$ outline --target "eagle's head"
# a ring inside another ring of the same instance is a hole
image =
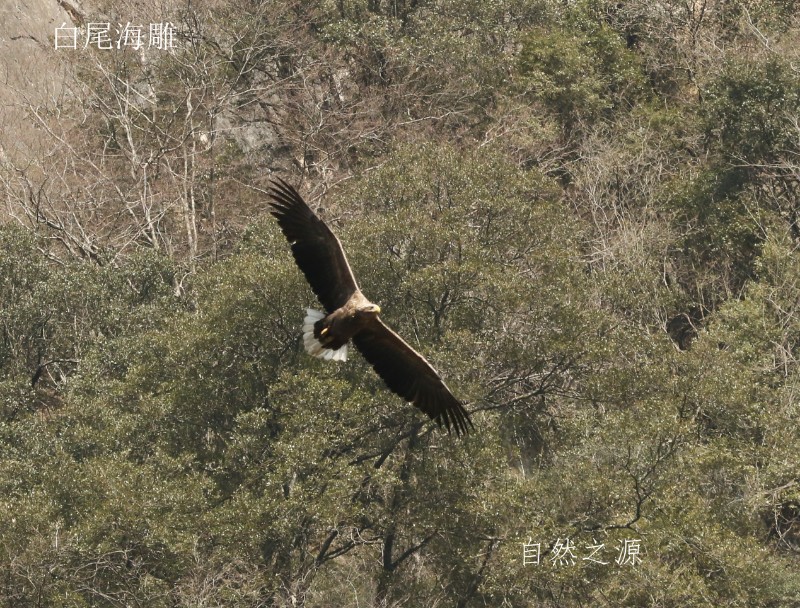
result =
[[[381,310],[380,306],[371,303],[364,306],[358,308],[358,312],[362,315],[369,316],[376,316],[380,314]]]

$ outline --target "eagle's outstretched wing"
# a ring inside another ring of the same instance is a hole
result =
[[[282,231],[289,242],[297,265],[304,274],[312,289],[329,314],[344,305],[359,288],[348,263],[342,247],[338,239],[322,220],[321,221],[292,186],[278,178],[273,181],[268,194],[272,198],[270,212],[276,217]]]
[[[390,389],[423,411],[440,426],[444,426],[449,431],[454,430],[457,435],[466,434],[473,426],[468,414],[461,403],[457,400],[429,362],[379,319],[375,318],[367,327],[353,336],[352,341]]]

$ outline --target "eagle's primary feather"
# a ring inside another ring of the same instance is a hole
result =
[[[309,353],[326,359],[345,360],[347,343],[350,339],[390,389],[420,409],[438,424],[459,435],[467,433],[473,426],[468,414],[427,360],[379,319],[380,307],[368,301],[359,289],[340,242],[330,229],[310,208],[295,189],[283,180],[275,179],[270,189],[271,210],[290,245],[297,264],[328,314],[317,313],[309,308],[304,327],[304,343]]]

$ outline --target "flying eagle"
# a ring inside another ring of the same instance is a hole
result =
[[[326,224],[313,212],[295,189],[283,180],[275,179],[269,190],[271,212],[277,219],[281,229],[290,244],[296,262],[327,314],[308,308],[304,323],[304,344],[308,353],[321,359],[346,361],[347,344],[350,339],[391,390],[420,409],[438,424],[459,435],[467,433],[473,426],[468,414],[427,360],[380,320],[380,306],[370,302],[359,289],[340,242]]]

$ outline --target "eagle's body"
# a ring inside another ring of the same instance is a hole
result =
[[[369,302],[358,290],[352,298],[339,308],[314,323],[313,336],[324,347],[331,350],[335,350],[345,345],[357,333],[368,327],[370,323],[377,319],[377,315],[380,311],[379,307]]]
[[[347,343],[351,340],[392,391],[414,404],[439,424],[459,434],[465,433],[473,426],[467,413],[426,359],[412,348],[379,319],[380,307],[370,302],[359,289],[340,243],[324,222],[317,217],[293,187],[277,179],[270,190],[272,212],[290,244],[296,262],[328,314],[308,309],[303,328],[305,349],[313,356],[333,360],[346,360]]]

